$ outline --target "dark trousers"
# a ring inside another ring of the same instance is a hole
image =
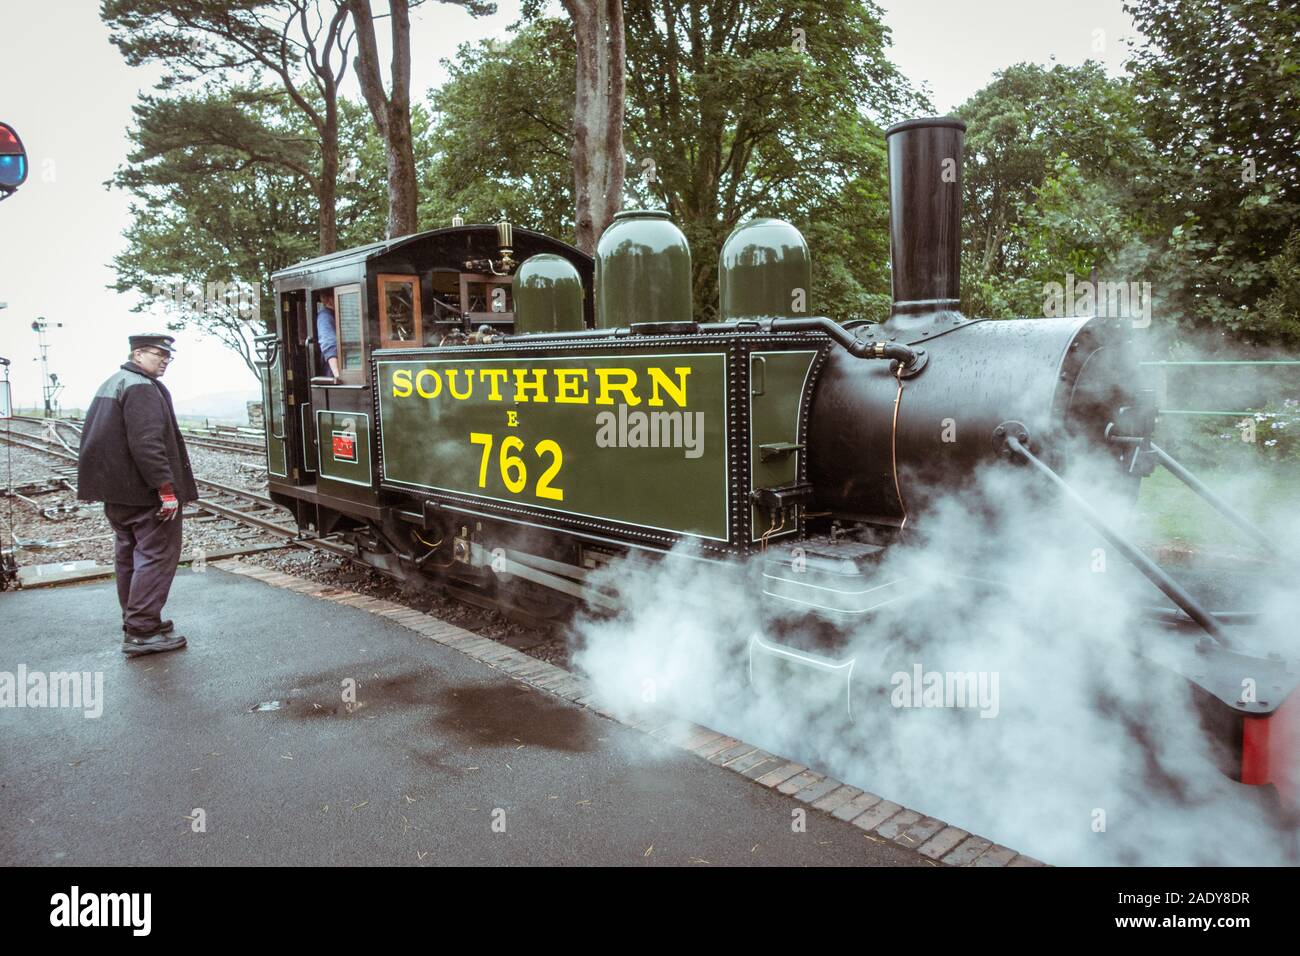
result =
[[[158,505],[144,507],[106,503],[105,513],[115,532],[115,566],[118,595],[123,615],[123,628],[129,635],[148,636],[160,631],[162,608],[166,602],[182,550],[181,514],[167,522],[157,517]]]

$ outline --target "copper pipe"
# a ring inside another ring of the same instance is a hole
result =
[[[902,496],[897,467],[897,437],[898,417],[903,389],[902,366],[900,365],[896,372],[898,384],[894,405],[891,436],[891,462],[897,498],[900,506],[903,510],[903,520],[899,527],[900,531],[905,526],[908,518],[906,505]]]

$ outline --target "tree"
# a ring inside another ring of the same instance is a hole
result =
[[[315,245],[316,201],[309,176],[287,170],[282,164],[250,158],[249,151],[302,148],[302,163],[311,165],[314,129],[280,91],[239,88],[233,91],[170,99],[143,98],[135,108],[131,155],[110,183],[130,191],[132,223],[126,231],[127,248],[114,259],[117,290],[139,294],[138,310],[165,305],[173,331],[194,326],[238,353],[253,374],[252,337],[263,332],[274,318],[274,302],[268,292],[272,272],[312,256]],[[378,177],[351,179],[345,176],[340,188],[338,225],[345,240],[355,244],[373,237],[374,223],[365,220],[381,203],[385,183]],[[381,150],[362,107],[340,100],[343,142],[357,155],[378,155]],[[196,145],[176,130],[202,129],[206,118],[241,117],[247,128],[237,147],[223,146],[220,135]]]
[[[716,312],[716,256],[726,235],[745,217],[757,213],[779,214],[807,227],[812,210],[829,204],[883,157],[871,144],[880,124],[904,116],[918,102],[885,53],[889,38],[878,7],[868,2],[776,2],[772,0],[631,0],[626,4],[630,96],[637,107],[629,122],[643,151],[638,159],[649,188],[664,198],[693,246],[695,302],[705,317]]]
[[[963,309],[967,314],[994,317],[1042,314],[1044,282],[1065,282],[1065,272],[1087,279],[1094,271],[1118,282],[1107,270],[1124,269],[1131,280],[1143,271],[1155,228],[1140,212],[1159,204],[1155,160],[1127,81],[1108,78],[1100,64],[1089,62],[1077,67],[1019,64],[1006,69],[955,111],[968,123],[963,180]]]
[[[430,91],[428,101],[433,117],[431,149],[434,155],[422,196],[421,220],[447,221],[458,213],[470,221],[489,222],[500,216],[569,242],[575,242],[574,176],[572,163],[575,42],[572,26],[560,18],[538,20],[520,28],[508,42],[462,43],[455,58],[443,61],[450,77],[440,88]]]
[[[702,318],[715,313],[717,253],[728,232],[749,215],[761,214],[787,217],[808,234],[817,275],[809,306],[840,317],[882,316],[887,299],[887,208],[883,146],[879,125],[926,107],[884,55],[889,37],[875,5],[848,1],[779,3],[773,0],[624,0],[628,81],[625,137],[634,173],[624,184],[624,201],[666,205],[692,244],[695,307]],[[574,54],[537,20],[529,27],[542,29],[523,43],[523,32],[502,54],[524,75],[566,64]],[[501,133],[497,141],[512,151],[556,143],[555,125],[565,123],[547,82],[543,99],[532,97],[538,117]],[[550,42],[553,54],[531,68],[521,56],[539,43]],[[466,73],[454,79],[462,90],[476,86],[486,76]],[[487,106],[485,97],[447,90],[448,95]],[[871,231],[850,234],[843,224],[850,221]]]
[[[314,171],[305,171],[299,162],[283,153],[260,154],[259,160],[278,162],[289,172],[307,175],[316,196],[320,253],[333,252],[337,247],[336,203],[338,168],[338,88],[345,70],[350,39],[345,34],[346,8],[330,0],[237,0],[215,3],[204,0],[103,0],[101,15],[111,31],[111,38],[132,65],[161,60],[168,71],[161,85],[165,90],[203,78],[237,84],[251,73],[270,73],[314,129],[318,145],[318,164]],[[235,117],[222,117],[217,125],[228,132],[251,132]],[[240,149],[238,140],[229,139],[219,144],[227,149]],[[304,87],[299,79],[304,66],[311,85]]]
[[[1292,229],[1284,247],[1266,265],[1272,284],[1272,290],[1258,302],[1254,327],[1268,339],[1293,343],[1300,342],[1300,230]]]
[[[575,240],[578,247],[589,254],[594,252],[596,242],[621,206],[626,165],[623,140],[626,86],[623,0],[562,0],[575,28],[576,50],[572,161],[575,187]]]
[[[1300,158],[1295,147],[1300,115],[1300,7],[1283,0],[1131,0],[1124,5],[1149,42],[1136,50],[1131,67],[1148,137],[1168,155],[1168,173],[1162,178],[1170,211],[1157,280],[1175,309],[1196,325],[1217,327],[1252,341],[1298,340],[1296,319],[1278,314],[1279,303],[1294,300],[1297,233],[1300,229]]]
[[[392,48],[391,73],[391,92],[385,92],[380,68],[373,16],[369,0],[346,0],[355,24],[358,47],[354,68],[377,130],[385,145],[388,176],[388,217],[386,235],[390,238],[417,232],[418,190],[411,122],[410,95],[410,0],[390,0],[390,32]],[[471,0],[442,0],[464,7],[474,16],[495,12],[495,4]]]

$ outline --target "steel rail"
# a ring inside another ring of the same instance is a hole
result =
[[[265,453],[265,443],[241,440],[231,437],[223,437],[215,435],[184,434],[186,443],[197,446],[235,452]],[[33,416],[15,415],[12,420],[45,426],[52,425],[68,428],[80,434],[83,422],[72,419],[49,419]]]
[[[265,445],[261,443],[254,443],[216,438],[204,438],[192,436],[186,436],[185,440],[187,444],[217,450],[245,453],[265,454]]]
[[[217,516],[229,519],[290,541],[295,545],[329,552],[338,556],[355,558],[355,549],[340,544],[319,539],[302,538],[298,529],[258,515],[254,515],[215,501],[209,498],[201,498],[193,504],[201,510]],[[279,508],[270,498],[207,479],[196,478],[196,484],[228,496],[244,499],[261,507]],[[32,440],[35,436],[16,436],[11,433],[0,437],[20,446],[69,461],[76,461],[76,456],[52,447],[47,443]]]

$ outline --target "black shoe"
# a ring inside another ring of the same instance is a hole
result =
[[[187,642],[184,636],[168,633],[159,633],[148,637],[128,636],[122,643],[122,652],[129,656],[133,656],[170,651],[180,649],[186,646]]]

